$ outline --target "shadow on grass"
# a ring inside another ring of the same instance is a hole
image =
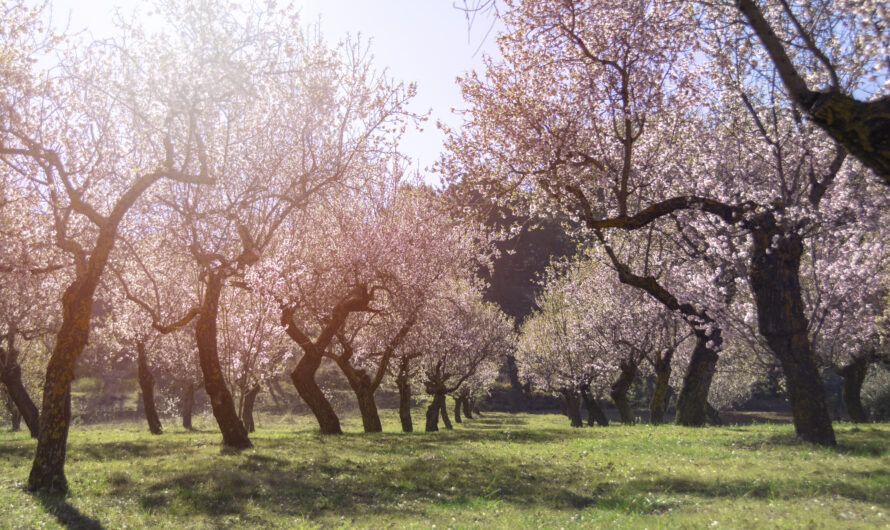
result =
[[[83,514],[75,507],[68,503],[64,495],[58,494],[35,493],[31,495],[39,501],[45,511],[53,516],[60,525],[68,529],[77,530],[102,530],[104,527],[99,521],[87,515]]]

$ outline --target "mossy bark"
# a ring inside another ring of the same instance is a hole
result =
[[[162,425],[155,406],[154,397],[154,392],[155,380],[149,368],[146,353],[146,348],[145,343],[140,341],[136,343],[137,353],[137,366],[138,382],[141,390],[143,407],[146,418],[151,434],[158,435],[163,434]]]
[[[771,216],[765,216],[757,220],[752,233],[753,241],[751,255],[750,284],[758,309],[758,324],[759,330],[780,362],[786,380],[796,433],[804,441],[821,445],[835,445],[836,441],[827,407],[823,385],[807,333],[807,323],[799,276],[800,260],[804,250],[802,239],[799,235],[782,231]]]
[[[204,298],[195,326],[195,332],[200,366],[202,371],[204,386],[210,400],[212,412],[222,433],[224,446],[231,449],[240,450],[252,447],[247,431],[238,415],[233,398],[224,380],[218,354],[217,321],[219,302],[223,284],[223,277],[217,273],[210,273],[206,279]]]

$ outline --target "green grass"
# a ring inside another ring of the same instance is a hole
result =
[[[384,412],[385,434],[361,435],[357,419],[344,422],[349,434],[329,438],[313,433],[314,423],[307,417],[260,418],[253,449],[239,454],[223,454],[212,420],[203,419],[202,432],[186,432],[169,427],[165,434],[154,438],[139,424],[109,424],[73,429],[69,439],[67,473],[72,492],[65,498],[30,495],[23,489],[35,443],[23,433],[0,432],[0,528],[125,528],[323,527],[550,528],[628,527],[635,528],[731,527],[890,528],[890,425],[837,426],[839,448],[827,449],[796,443],[791,425],[763,425],[701,429],[645,426],[571,429],[563,416],[489,414],[457,426],[455,432],[400,434],[396,417]]]

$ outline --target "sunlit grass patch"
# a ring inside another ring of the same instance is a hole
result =
[[[877,528],[890,526],[890,425],[837,426],[839,448],[829,449],[797,443],[791,425],[761,425],[704,429],[644,426],[571,429],[559,415],[491,414],[459,424],[453,432],[401,434],[394,414],[384,414],[384,434],[360,434],[360,421],[346,420],[344,436],[328,437],[317,434],[310,417],[261,418],[252,449],[238,454],[224,454],[210,418],[202,420],[196,433],[169,427],[163,436],[150,436],[140,424],[97,425],[71,431],[67,471],[72,491],[67,498],[31,496],[22,489],[35,443],[24,434],[0,433],[0,503],[4,512],[0,527],[15,528],[75,526],[208,528],[231,527],[485,527],[720,527],[848,527]]]

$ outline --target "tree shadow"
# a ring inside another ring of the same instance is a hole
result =
[[[33,493],[32,496],[37,499],[47,513],[51,514],[60,525],[68,529],[77,530],[101,530],[105,528],[99,521],[89,516],[82,513],[68,502],[63,494]]]

